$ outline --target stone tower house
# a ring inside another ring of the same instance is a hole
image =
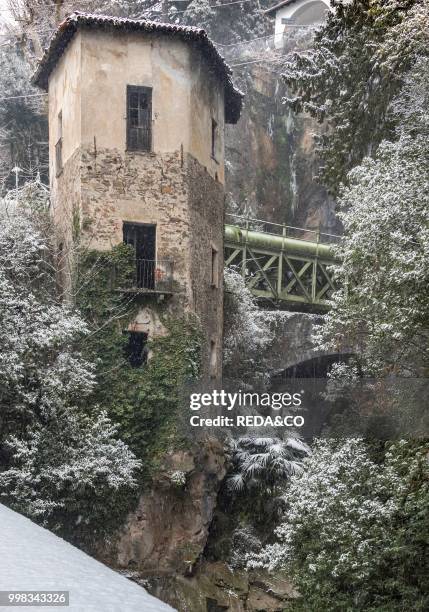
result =
[[[78,230],[80,242],[90,249],[105,251],[124,241],[132,245],[136,253],[136,274],[132,289],[141,295],[142,309],[133,328],[144,334],[163,333],[151,306],[151,300],[162,298],[165,308],[174,316],[188,311],[199,316],[204,334],[203,369],[216,379],[221,372],[223,290],[222,283],[224,208],[224,123],[236,123],[241,112],[242,94],[234,88],[229,69],[202,29],[153,22],[74,13],[61,23],[39,65],[34,82],[48,92],[50,171],[54,221],[58,230],[60,252],[70,253]]]

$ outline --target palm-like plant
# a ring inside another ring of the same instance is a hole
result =
[[[302,471],[302,460],[311,453],[308,446],[300,440],[296,438],[289,437],[284,440],[271,437],[242,437],[231,442],[232,457],[231,462],[231,471],[227,481],[227,486],[230,493],[238,495],[248,492],[261,493],[268,495],[275,495],[285,484],[290,477]]]

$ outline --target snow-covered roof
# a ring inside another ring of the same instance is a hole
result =
[[[50,611],[122,612],[173,612],[173,608],[151,596],[141,587],[86,554],[57,536],[21,515],[0,504],[0,591],[34,590],[47,591],[69,591],[69,607],[49,606]]]
[[[43,89],[47,90],[49,77],[56,64],[76,32],[82,28],[91,29],[96,28],[119,32],[135,31],[147,34],[155,33],[176,36],[198,48],[211,66],[219,76],[225,85],[225,120],[229,123],[237,123],[241,113],[243,94],[234,86],[231,69],[208,36],[205,30],[200,28],[152,21],[145,19],[132,19],[78,12],[74,12],[70,15],[59,25],[41,59],[33,78],[33,83]]]

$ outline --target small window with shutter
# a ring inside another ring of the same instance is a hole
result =
[[[219,284],[219,262],[218,251],[212,244],[211,253],[211,286],[214,288],[218,288]]]
[[[127,85],[127,150],[132,151],[152,151],[152,88],[141,86],[133,86]]]
[[[62,173],[63,169],[63,130],[62,111],[60,111],[58,115],[57,122],[57,140],[55,146],[55,166],[56,178]]]
[[[215,339],[210,340],[210,357],[209,355],[210,361],[209,360],[210,375],[213,379],[214,378],[216,377],[218,373],[217,354],[217,344]]]
[[[216,161],[217,161],[218,139],[218,126],[217,122],[213,119],[212,118],[211,133],[211,157]]]

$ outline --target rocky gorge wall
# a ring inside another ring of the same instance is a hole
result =
[[[193,575],[189,577],[164,577],[155,583],[151,582],[149,588],[152,594],[176,607],[179,612],[281,612],[287,609],[296,597],[297,593],[287,576],[281,575],[273,575],[261,570],[249,572],[233,570],[226,563],[202,561]],[[146,589],[149,584],[145,583]]]
[[[297,115],[285,105],[284,99],[288,94],[287,88],[281,76],[283,64],[289,55],[311,44],[311,35],[291,34],[284,49],[279,51],[272,50],[272,39],[264,40],[258,48],[255,43],[243,44],[225,48],[225,54],[234,71],[234,76],[245,95],[243,112],[237,126],[226,128],[226,189],[228,196],[228,207],[231,212],[246,213],[265,220],[334,233],[340,230],[335,214],[335,203],[322,185],[317,182],[318,164],[314,150],[314,135],[325,128],[307,115]]]
[[[150,578],[156,583],[164,576],[184,576],[191,572],[205,546],[220,484],[225,474],[225,458],[223,446],[219,440],[212,438],[206,440],[197,447],[190,444],[189,450],[172,450],[166,454],[150,488],[142,494],[135,510],[129,514],[125,523],[110,546],[103,551],[102,556],[118,569],[131,572],[131,576]]]

